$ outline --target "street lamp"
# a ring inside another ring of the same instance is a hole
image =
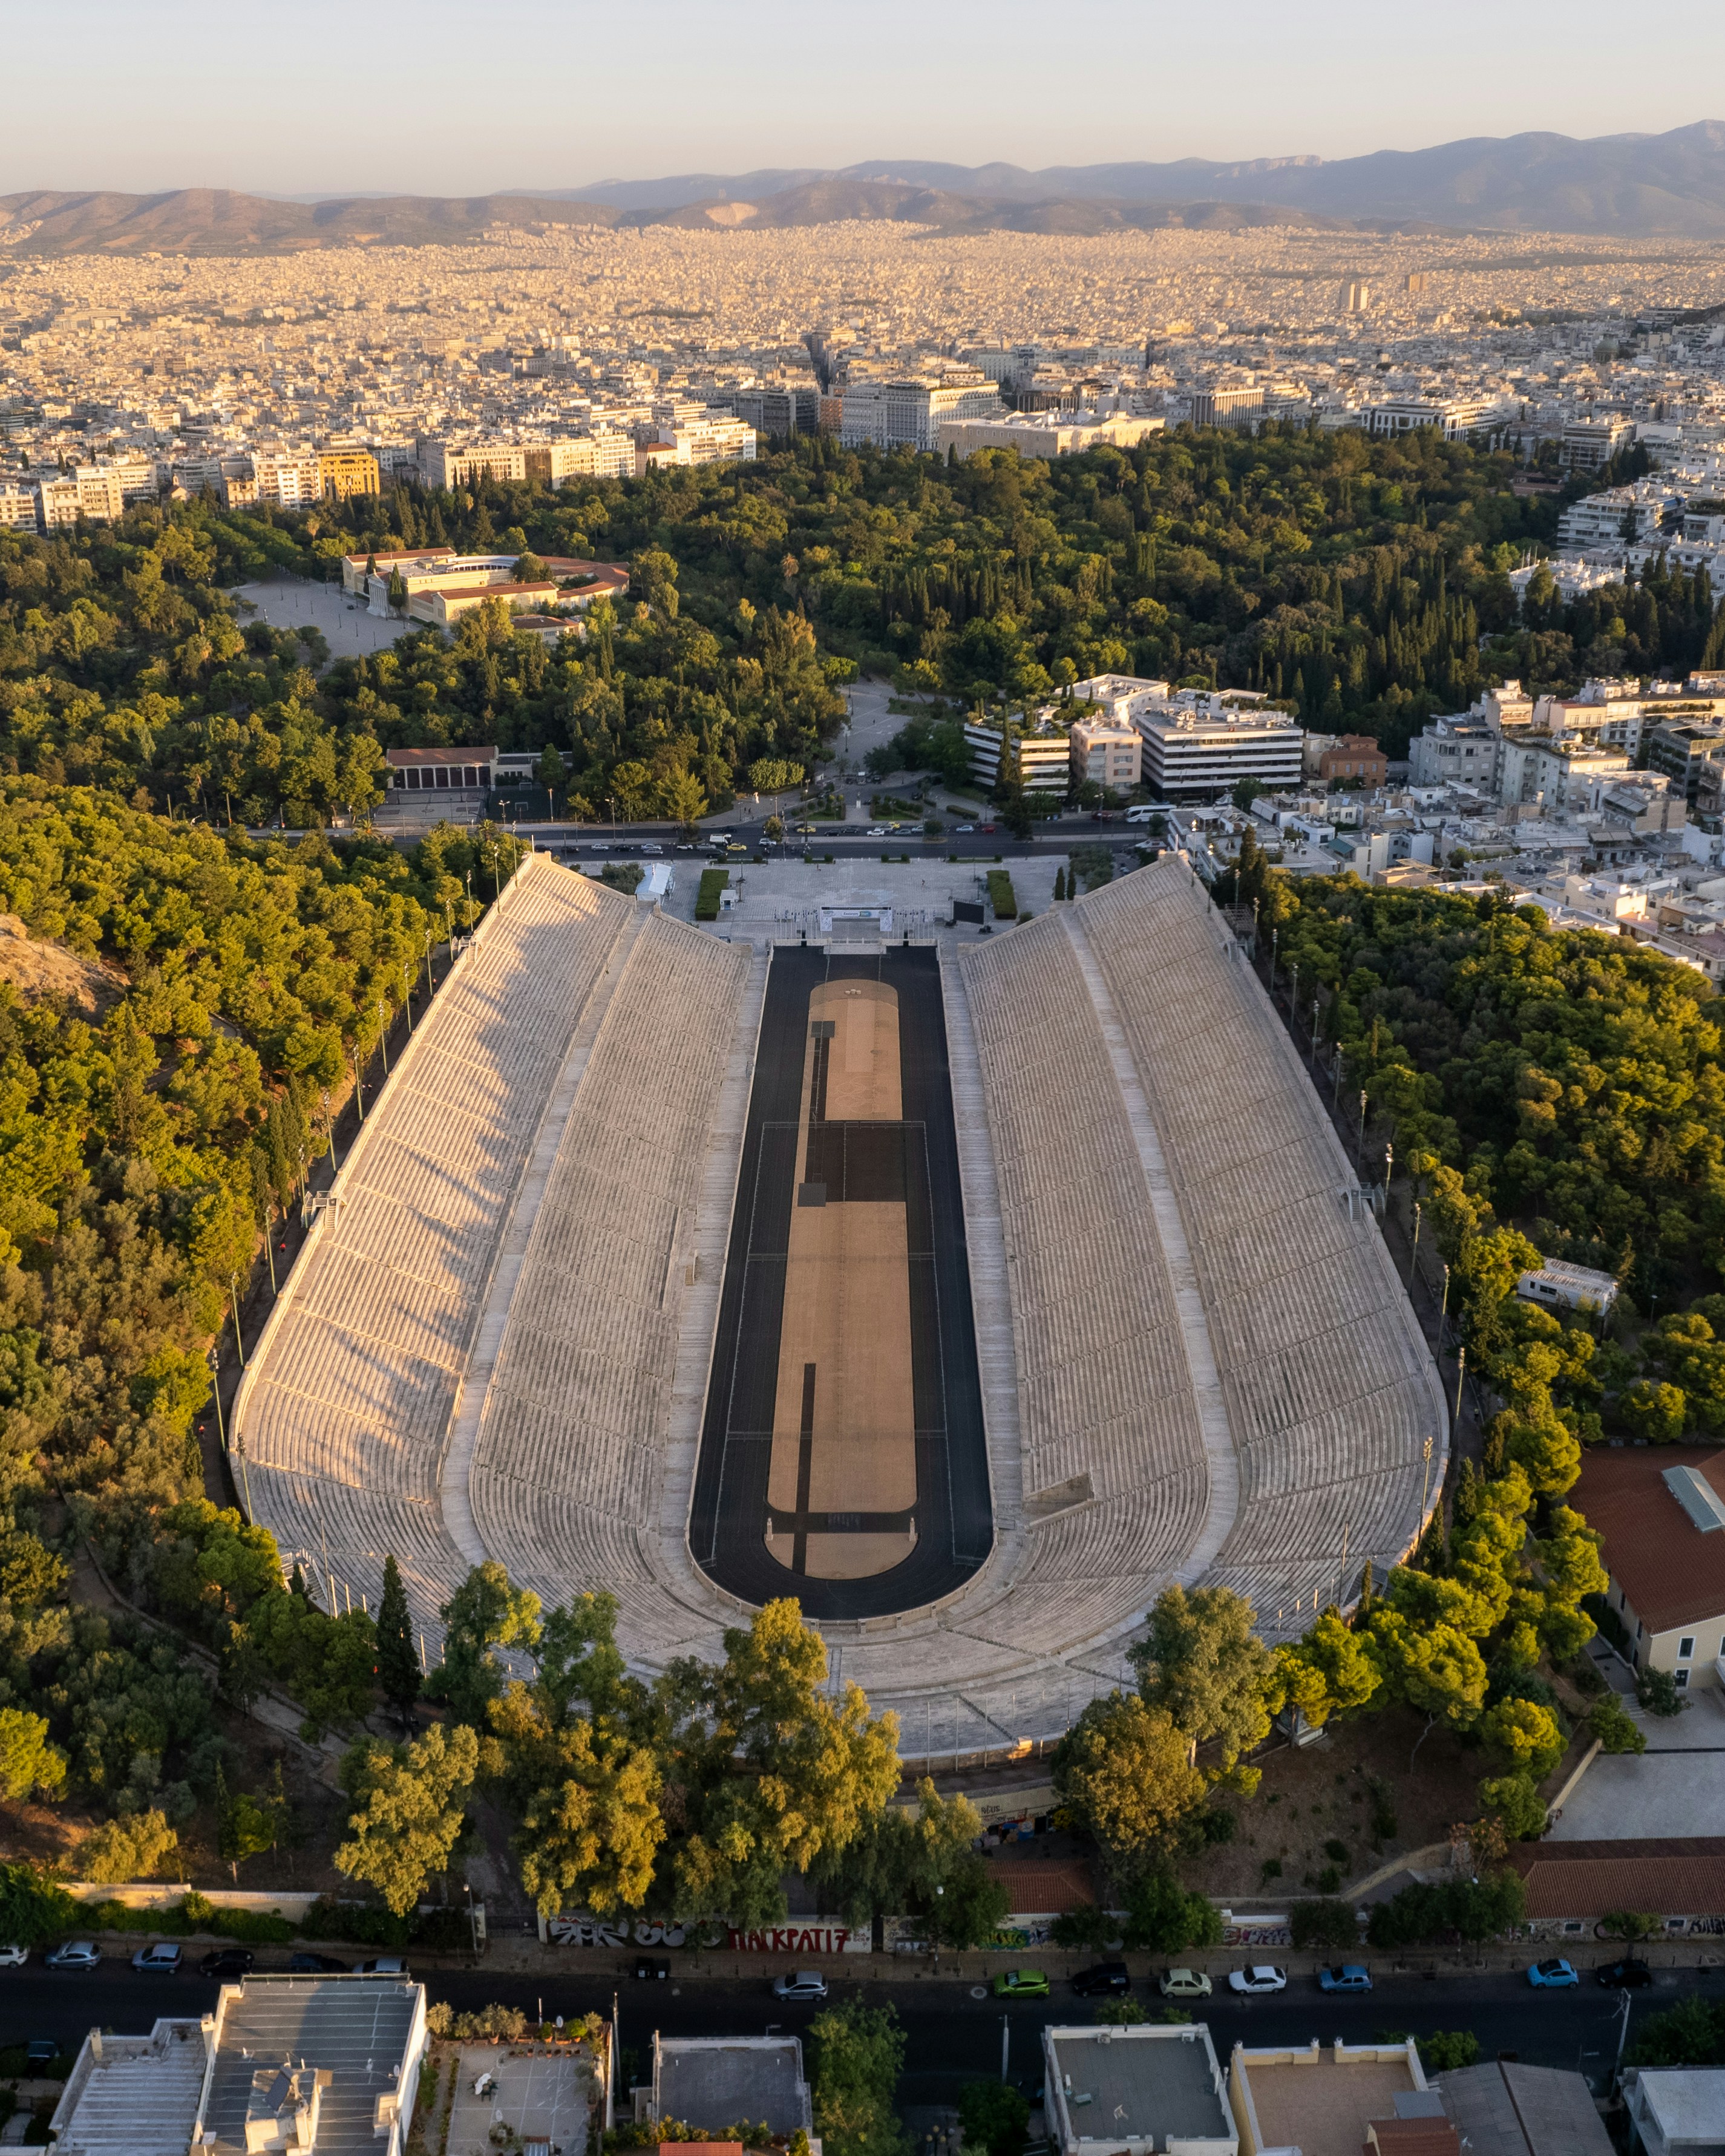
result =
[[[1363,1161],[1363,1140],[1368,1105],[1368,1092],[1363,1087],[1359,1093],[1359,1132],[1357,1144],[1357,1157]]]
[[[1421,1209],[1420,1202],[1416,1200],[1414,1206],[1413,1235],[1409,1277],[1409,1289],[1410,1295],[1417,1262],[1417,1252],[1421,1222]]]

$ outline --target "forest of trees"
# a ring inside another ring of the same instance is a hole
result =
[[[1187,430],[1050,464],[988,451],[959,464],[803,440],[749,465],[675,469],[640,480],[428,493],[410,485],[302,511],[223,511],[208,499],[43,538],[0,532],[0,770],[107,788],[140,804],[251,824],[321,825],[379,799],[382,752],[393,747],[486,743],[557,755],[572,813],[695,815],[726,803],[757,763],[810,769],[843,716],[838,687],[860,667],[958,704],[1024,704],[1100,670],[1267,690],[1315,727],[1373,732],[1394,755],[1432,712],[1455,711],[1505,673],[1539,689],[1574,686],[1587,671],[1687,667],[1722,656],[1706,577],[1664,572],[1567,603],[1538,575],[1520,613],[1507,571],[1553,531],[1553,502],[1514,496],[1508,459],[1425,433],[1393,441],[1271,425],[1257,435]],[[586,634],[548,649],[491,607],[465,617],[451,644],[430,629],[332,666],[319,632],[275,630],[236,608],[226,589],[278,567],[332,579],[342,557],[434,543],[620,560],[632,572],[628,599],[593,607]]]

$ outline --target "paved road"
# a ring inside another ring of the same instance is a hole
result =
[[[1521,1976],[1493,1973],[1435,1979],[1384,1978],[1371,1998],[1326,1999],[1305,1979],[1278,1998],[1213,2000],[1204,2015],[1219,2051],[1240,2041],[1266,2044],[1375,2041],[1384,2032],[1472,2028],[1487,2055],[1510,2051],[1527,2062],[1606,2072],[1616,2054],[1619,2000],[1589,1983],[1573,1992],[1534,1994]],[[617,1990],[624,2048],[644,2053],[655,2027],[668,2035],[757,2034],[773,2025],[801,2034],[819,2008],[782,2005],[771,1997],[768,1978],[618,1984],[608,1973],[519,1975],[464,1970],[428,1972],[429,1992],[463,2011],[495,2001],[551,2015],[608,2011]],[[964,2081],[999,2073],[1003,2011],[1009,2024],[1012,2076],[1029,2087],[1036,2078],[1040,2030],[1049,2020],[1091,2020],[1091,2009],[1079,2001],[1019,2002],[1004,2010],[993,1998],[972,1999],[970,1984],[930,1977],[925,1983],[860,1984],[871,2004],[891,1999],[902,2015],[909,2041],[901,2104],[951,2102]],[[213,2007],[218,1986],[191,1974],[172,1979],[139,1976],[116,1964],[84,1976],[31,1969],[0,1974],[0,2044],[42,2033],[74,2048],[92,2025],[139,2032],[159,2014],[194,2015]],[[1725,1974],[1663,1970],[1649,1990],[1633,1995],[1630,2042],[1640,2020],[1692,1993],[1715,1998],[1725,1990]]]

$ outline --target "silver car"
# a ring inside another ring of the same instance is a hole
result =
[[[102,1958],[100,1948],[91,1941],[73,1941],[65,1943],[46,1957],[46,1966],[59,1969],[86,1970],[98,1967]]]
[[[773,1996],[783,2001],[824,2001],[828,1994],[828,1985],[819,1973],[803,1971],[775,1979],[773,1988]]]

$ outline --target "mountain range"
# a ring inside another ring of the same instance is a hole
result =
[[[1548,133],[1472,138],[1413,151],[1386,151],[1332,161],[1302,156],[1222,162],[1199,159],[1027,169],[1001,163],[970,167],[907,160],[871,161],[836,171],[779,167],[729,176],[705,173],[451,198],[382,193],[291,199],[194,187],[150,195],[41,190],[0,197],[0,249],[15,256],[86,253],[285,254],[356,244],[425,245],[470,242],[495,225],[786,228],[851,219],[901,220],[949,234],[1000,230],[1086,235],[1175,225],[1218,230],[1273,224],[1343,230],[1445,228],[1707,239],[1725,238],[1725,122],[1705,121],[1660,135],[1620,135],[1580,140]]]

